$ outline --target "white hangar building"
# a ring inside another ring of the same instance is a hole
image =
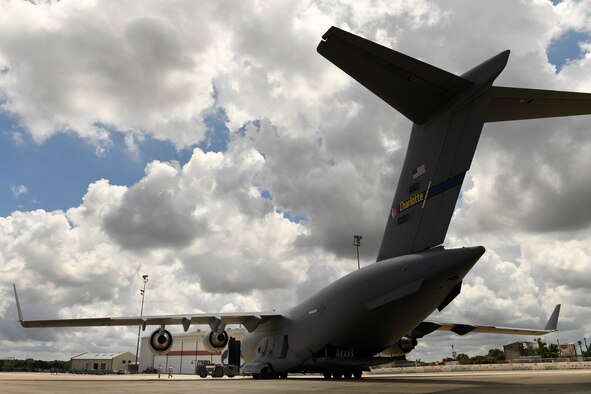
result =
[[[173,373],[178,374],[195,374],[198,362],[206,364],[218,364],[227,363],[226,347],[222,352],[212,353],[207,350],[203,344],[203,336],[209,332],[199,330],[187,333],[172,333],[173,337],[173,343],[172,347],[168,353],[164,355],[156,355],[151,351],[149,343],[151,333],[141,338],[139,357],[139,367],[138,372],[142,372],[149,368],[156,368],[161,367],[163,373],[167,373],[169,367],[173,367]],[[229,337],[240,341],[244,337],[245,329],[226,329]]]
[[[129,365],[135,362],[135,355],[130,352],[118,353],[92,353],[86,352],[71,358],[71,371],[103,371],[107,372],[118,371],[127,371]]]

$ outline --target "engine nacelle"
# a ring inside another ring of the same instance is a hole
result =
[[[158,329],[151,334],[149,342],[150,349],[154,354],[158,355],[162,355],[167,353],[171,348],[173,344],[173,337],[169,331]]]
[[[214,332],[210,331],[205,334],[204,333],[203,342],[205,349],[211,353],[216,353],[221,351],[228,343],[229,337],[226,331],[222,331]]]
[[[395,356],[407,354],[415,348],[418,342],[417,342],[416,338],[407,337],[403,337],[393,345],[383,351],[382,350],[382,354],[389,356]]]

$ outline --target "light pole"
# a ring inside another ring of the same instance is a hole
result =
[[[143,281],[143,289],[140,289],[140,293],[142,297],[140,316],[141,317],[143,316],[143,312],[145,293],[146,284],[148,281],[148,275],[142,275]],[[137,370],[136,372],[139,373],[138,356],[139,350],[140,336],[142,325],[140,324],[138,328],[138,333],[135,358],[135,363]]]
[[[354,246],[356,246],[357,252],[358,265],[358,269],[360,269],[359,249],[359,248],[362,237],[361,235],[354,235]]]

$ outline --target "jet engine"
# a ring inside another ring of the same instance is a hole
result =
[[[395,356],[407,354],[415,348],[418,342],[417,342],[416,338],[408,337],[402,337],[393,345],[383,351],[382,350],[382,354],[389,356]]]
[[[157,329],[151,334],[149,342],[150,349],[154,354],[158,355],[162,355],[167,353],[171,348],[173,344],[173,338],[170,332],[166,330]]]
[[[221,351],[228,343],[229,339],[227,332],[222,330],[216,332],[210,331],[205,334],[203,338],[203,343],[206,350],[212,353],[216,353]]]

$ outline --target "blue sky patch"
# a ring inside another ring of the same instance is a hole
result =
[[[556,66],[558,73],[562,69],[564,65],[571,61],[582,58],[585,54],[579,45],[580,42],[591,41],[591,35],[587,33],[574,31],[575,30],[569,30],[559,37],[552,40],[546,51],[550,63]]]
[[[35,143],[28,132],[19,126],[18,120],[9,114],[0,112],[0,206],[0,216],[7,216],[15,210],[27,210],[43,209],[50,211],[78,206],[87,190],[89,184],[103,178],[108,179],[111,184],[131,186],[143,178],[145,165],[153,160],[166,161],[176,160],[182,165],[186,164],[192,155],[193,147],[177,151],[171,143],[146,136],[142,140],[136,141],[138,155],[131,154],[125,144],[125,134],[110,129],[102,125],[98,125],[109,131],[111,142],[102,148],[102,153],[97,156],[97,145],[91,143],[73,133],[62,133],[54,135],[42,144]],[[226,126],[227,115],[221,108],[204,119],[208,129],[203,140],[197,146],[206,152],[222,152],[226,150],[231,134]]]
[[[55,135],[40,145],[30,140],[29,135],[24,135],[24,142],[17,144],[10,133],[3,131],[0,134],[0,164],[2,171],[0,178],[0,216],[6,216],[15,210],[25,210],[44,209],[50,211],[58,209],[65,210],[80,204],[89,184],[103,178],[108,179],[111,184],[124,185],[132,185],[143,177],[145,164],[155,159],[162,160],[188,160],[189,153],[179,155],[170,143],[147,138],[140,143],[141,159],[134,158],[127,150],[123,141],[124,135],[119,133],[111,134],[113,144],[101,156],[97,156],[95,145],[71,133]],[[28,191],[15,196],[14,187],[25,186]]]
[[[254,125],[257,131],[257,134],[260,130],[261,122],[260,120],[255,120],[244,123],[239,129],[238,128],[237,134],[242,137],[246,135],[246,129],[249,124],[250,124]]]
[[[262,190],[261,193],[262,198],[269,200],[272,200],[272,196],[270,192],[267,190]]]
[[[200,142],[197,146],[205,152],[226,152],[230,137],[230,131],[227,127],[228,118],[226,113],[223,108],[218,107],[214,113],[205,116],[204,122],[207,127],[207,129],[204,140]]]
[[[300,223],[302,221],[308,221],[308,217],[306,215],[302,214],[293,215],[291,212],[278,210],[275,212],[282,214],[284,217],[292,222],[296,223]]]

